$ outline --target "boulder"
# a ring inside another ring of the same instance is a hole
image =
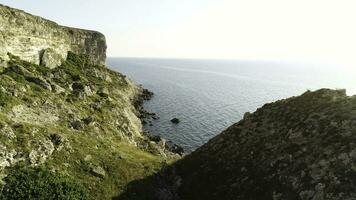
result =
[[[100,178],[104,178],[106,176],[106,172],[105,171],[102,167],[98,166],[93,166],[95,167],[92,167],[91,171],[93,175]]]
[[[87,117],[81,120],[87,125],[89,125],[93,123],[94,122],[94,118],[92,116],[88,116],[90,117]]]
[[[84,161],[89,162],[91,159],[92,161],[92,156],[88,154],[88,156],[87,154],[84,158]]]
[[[179,122],[181,121],[177,118],[173,118],[172,120],[171,118],[171,122],[175,124],[181,123]]]
[[[164,143],[165,150],[166,148],[167,150],[176,154],[178,154],[182,156],[183,154],[184,156],[184,149],[180,146],[176,144],[171,141],[168,141]]]
[[[74,94],[78,97],[84,97],[91,96],[95,93],[93,93],[91,87],[80,82],[74,82],[71,87],[73,91],[73,95]]]
[[[40,143],[37,149],[33,149],[30,153],[29,156],[29,160],[32,165],[36,165],[44,163],[52,154],[55,149],[55,148],[53,144],[50,140],[45,140]]]
[[[90,86],[85,86],[84,89],[84,93],[88,96],[92,96],[93,94],[92,90]]]
[[[70,127],[76,130],[80,130],[83,129],[83,126],[81,121],[80,120],[76,120],[71,122],[70,123]]]
[[[101,110],[102,106],[103,105],[99,102],[93,102],[95,103],[91,103],[90,106],[92,109],[97,111]]]
[[[46,89],[51,91],[52,89],[51,84],[47,82],[44,78],[40,77],[30,76],[26,77],[25,77],[27,81],[32,82],[40,86],[41,86]]]
[[[71,87],[74,93],[75,92],[80,92],[84,91],[85,87],[85,85],[83,83],[79,82],[74,82]]]
[[[62,63],[63,57],[54,50],[50,48],[44,50],[41,59],[41,65],[46,67],[50,69],[53,69],[61,65]]]
[[[50,139],[55,146],[61,145],[63,142],[63,137],[60,135],[55,133],[50,135]]]
[[[0,145],[0,170],[2,170],[7,167],[11,166],[12,161],[15,155],[16,155],[16,151],[8,151],[7,147],[2,145]]]

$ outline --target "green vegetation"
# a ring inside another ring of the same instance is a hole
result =
[[[141,135],[140,122],[132,102],[139,90],[126,77],[103,66],[91,64],[87,56],[74,54],[69,52],[67,60],[59,67],[50,69],[23,61],[13,55],[9,54],[10,60],[7,66],[0,66],[0,162],[4,167],[0,167],[1,176],[9,176],[3,180],[7,200],[13,195],[12,199],[35,198],[41,199],[44,195],[48,195],[49,199],[60,199],[61,195],[68,195],[68,199],[110,199],[123,193],[130,182],[147,177],[158,171],[163,166],[172,161],[173,157],[162,155],[160,147]],[[19,165],[24,167],[19,169]]]
[[[57,172],[53,172],[47,169],[43,168],[21,168],[19,169],[13,169],[8,175],[5,179],[6,184],[3,189],[0,195],[0,199],[7,200],[21,199],[32,200],[84,200],[88,198],[88,194],[85,188],[71,177],[61,174]]]

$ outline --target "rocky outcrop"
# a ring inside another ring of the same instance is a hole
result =
[[[0,64],[0,185],[7,184],[5,177],[16,167],[21,166],[26,168],[39,167],[44,167],[59,173],[63,172],[71,174],[78,181],[86,185],[92,199],[109,199],[121,192],[116,188],[125,188],[126,184],[135,178],[145,177],[157,171],[161,165],[177,156],[167,151],[166,146],[160,141],[153,141],[147,136],[143,134],[139,110],[134,106],[142,107],[136,99],[144,99],[146,96],[143,89],[133,84],[126,76],[102,66],[92,64],[86,55],[79,55],[69,52],[66,60],[59,66],[53,69],[23,61],[19,57],[10,55],[6,66]],[[30,198],[42,199],[46,197],[34,197]],[[25,194],[32,195],[31,191]]]
[[[326,200],[355,199],[356,185],[356,96],[348,97],[345,90],[336,90],[322,89],[314,92],[309,91],[300,96],[278,101],[273,103],[267,104],[253,113],[247,113],[241,121],[233,125],[191,154],[180,160],[157,175],[143,181],[133,183],[127,193],[118,199],[141,199],[178,200],[193,200],[197,199],[212,200],[222,199],[227,200]]]
[[[61,26],[51,21],[27,13],[23,11],[7,7],[0,4],[0,58],[3,60],[8,60],[8,53],[18,56],[23,60],[36,64],[40,64],[49,68],[53,68],[59,66],[67,57],[68,50],[77,54],[83,54],[88,55],[93,64],[105,64],[106,56],[106,43],[104,35],[98,32]]]
[[[190,155],[175,165],[176,175],[182,179],[178,192],[181,199],[242,199],[280,200],[289,199],[304,200],[343,199],[354,199],[356,191],[356,181],[355,177],[356,171],[356,123],[355,119],[356,109],[356,97],[347,97],[345,90],[333,90],[324,89],[314,92],[307,92],[300,96],[265,105],[252,114],[246,115],[244,119],[235,124]]]

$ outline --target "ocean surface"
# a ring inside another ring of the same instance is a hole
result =
[[[111,69],[117,70],[126,75],[137,84],[141,84],[146,88],[155,93],[154,97],[149,101],[145,103],[145,107],[148,111],[157,113],[160,119],[152,121],[152,126],[148,124],[143,127],[152,133],[160,136],[181,146],[188,152],[194,150],[231,125],[241,120],[245,112],[253,112],[259,107],[266,103],[301,94],[307,90],[313,90],[321,88],[346,88],[349,95],[356,94],[356,70],[352,70],[333,66],[322,66],[292,63],[252,61],[222,60],[165,59],[123,58],[109,58],[107,63]],[[180,119],[181,123],[175,125],[169,121],[175,117]]]

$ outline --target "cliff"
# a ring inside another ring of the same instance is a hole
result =
[[[163,141],[152,141],[143,132],[140,119],[143,100],[147,98],[145,90],[132,83],[127,77],[104,66],[106,45],[104,36],[98,32],[62,27],[53,22],[4,6],[0,6],[0,55],[2,59],[0,65],[0,199],[64,199],[68,200],[89,199],[109,199],[122,193],[129,182],[149,176],[156,172],[165,164],[178,156],[166,150]]]
[[[152,178],[133,183],[130,189],[121,199],[135,199],[133,194],[142,194],[142,199],[174,199],[191,200],[195,199],[216,200],[220,199],[233,200],[326,200],[355,199],[356,173],[356,117],[356,96],[346,96],[345,90],[334,90],[323,89],[313,92],[309,91],[300,96],[290,98],[265,105],[252,114],[247,113],[243,120],[233,125],[194,152]],[[141,188],[154,185],[149,192]]]
[[[70,51],[75,53],[88,55],[91,61],[95,64],[104,65],[106,58],[106,43],[104,35],[99,32],[66,27],[58,25],[54,22],[23,12],[23,11],[7,7],[0,4],[0,57],[3,60],[8,60],[7,52],[17,56],[23,60],[37,64],[41,64],[51,68],[59,66],[67,57],[67,52]]]
[[[145,90],[134,85],[126,76],[105,67],[105,38],[100,33],[58,26],[56,23],[4,6],[0,6],[0,59],[0,199],[44,199],[57,200],[112,199],[116,199],[189,200],[201,199],[210,200],[224,199],[229,200],[322,200],[355,199],[356,173],[356,96],[349,97],[344,90],[323,89],[267,104],[253,113],[246,113],[244,119],[229,128],[192,153],[174,163],[178,156],[166,150],[165,140],[143,134],[139,111],[146,96],[142,96]]]

